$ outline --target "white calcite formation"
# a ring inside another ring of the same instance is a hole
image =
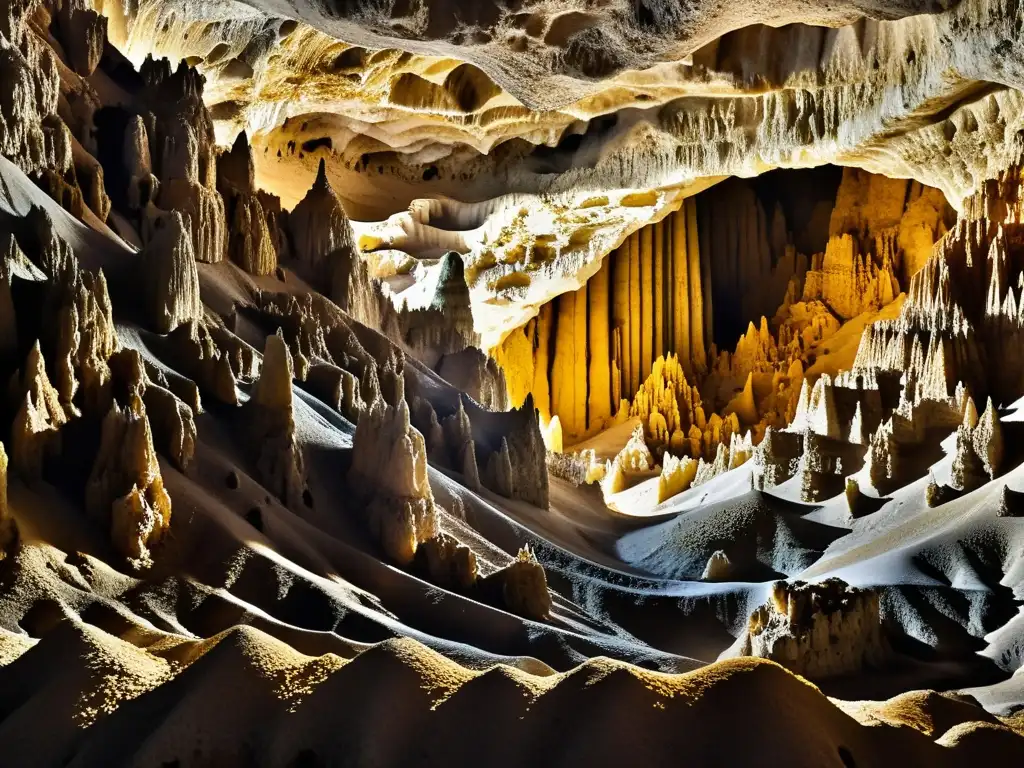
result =
[[[773,585],[769,601],[754,611],[749,620],[747,631],[729,653],[768,658],[813,681],[856,673],[886,664],[890,651],[882,630],[877,594],[870,590],[853,588],[836,578],[818,584],[777,582]]]
[[[620,492],[653,475],[656,471],[654,458],[645,441],[643,428],[638,425],[634,430],[629,440],[620,452],[606,465],[602,487],[606,496]]]

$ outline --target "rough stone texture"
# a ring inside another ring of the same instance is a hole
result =
[[[135,396],[126,408],[114,403],[103,422],[101,441],[86,487],[86,509],[97,521],[108,526],[113,546],[137,569],[152,565],[152,554],[169,527],[171,515],[171,499],[164,488],[145,405]]]
[[[544,569],[530,548],[525,546],[519,552],[516,558],[507,566],[486,577],[485,581],[488,586],[493,585],[500,587],[500,592],[504,605],[509,611],[536,621],[546,620],[549,616],[552,604]]]
[[[380,399],[373,402],[360,415],[353,443],[353,458],[348,480],[354,494],[368,501],[368,525],[389,558],[403,565],[411,565],[419,546],[437,534],[437,523],[432,490],[428,482],[426,446],[422,435],[411,426],[409,409],[404,397],[401,377],[390,374],[400,392],[393,403]]]
[[[8,456],[2,443],[0,443],[0,560],[4,559],[10,554],[18,539],[18,532],[17,523],[10,510],[7,493],[8,481]]]
[[[153,330],[164,334],[173,331],[182,324],[200,319],[202,315],[198,273],[187,219],[178,211],[172,211],[157,222],[154,232],[141,258],[145,260],[145,286],[143,308]]]
[[[29,354],[24,366],[15,376],[12,386],[17,410],[11,429],[11,463],[20,476],[30,481],[39,480],[42,475],[44,460],[60,452],[60,429],[68,420],[68,416],[61,404],[59,394],[49,381],[39,343],[36,342]]]
[[[266,339],[260,376],[253,386],[249,400],[243,408],[242,416],[253,448],[257,471],[262,484],[278,496],[285,505],[297,507],[303,503],[303,493],[306,489],[305,459],[296,435],[292,383],[294,372],[291,356],[282,335],[271,335]]]
[[[751,614],[747,632],[736,647],[740,654],[769,658],[812,680],[859,673],[866,668],[884,664],[890,652],[882,631],[877,594],[870,590],[854,588],[835,578],[818,584],[775,582],[770,600]]]
[[[241,132],[230,151],[217,158],[217,186],[225,202],[229,233],[228,252],[229,258],[247,272],[258,276],[274,274],[278,263],[277,249],[268,222],[268,216],[255,188],[252,154],[245,132]]]

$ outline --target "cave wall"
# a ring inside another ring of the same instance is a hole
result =
[[[696,206],[691,197],[681,209],[631,235],[621,246],[605,258],[599,271],[579,290],[567,293],[544,305],[535,319],[510,334],[494,354],[506,371],[511,402],[519,403],[532,391],[535,404],[546,421],[556,413],[566,436],[579,436],[600,428],[616,412],[621,400],[631,400],[659,356],[676,350],[688,369],[706,366],[706,317],[697,223]]]

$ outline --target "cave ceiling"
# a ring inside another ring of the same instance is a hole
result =
[[[708,2],[363,2],[330,3],[141,1],[129,7],[101,0],[95,7],[110,17],[109,36],[137,65],[148,55],[187,60],[202,71],[219,142],[226,146],[244,129],[255,149],[257,181],[292,207],[312,182],[321,158],[352,217],[364,251],[394,249],[427,261],[453,249],[465,256],[476,322],[486,344],[494,344],[554,296],[582,285],[629,234],[679,208],[683,199],[729,176],[751,177],[775,169],[849,164],[894,177],[910,177],[941,190],[954,207],[1024,150],[1024,44],[1024,6],[1015,0],[944,2]]]

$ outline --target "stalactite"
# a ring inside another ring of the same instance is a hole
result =
[[[551,372],[551,409],[559,416],[564,434],[579,435],[585,433],[587,425],[587,372],[586,368],[587,352],[587,286],[575,291],[564,294],[556,300],[558,310],[553,361]]]
[[[654,343],[651,356],[656,357],[664,353],[666,341],[665,334],[664,302],[665,280],[665,235],[666,231],[665,222],[661,221],[654,225],[653,238],[654,242],[653,281]]]
[[[614,373],[611,367],[609,340],[610,327],[609,322],[609,286],[611,278],[611,256],[604,260],[601,268],[587,283],[589,336],[588,346],[590,359],[589,370],[588,427],[592,429],[599,427],[611,416],[613,402],[612,381]]]
[[[689,273],[688,283],[689,287],[690,337],[690,359],[694,368],[699,371],[705,369],[707,364],[706,353],[706,339],[710,337],[712,330],[711,318],[712,306],[710,274],[702,275],[700,252],[698,237],[696,199],[688,198],[685,203],[686,221],[686,250]],[[702,288],[701,279],[705,280],[704,287],[706,291],[706,297]]]
[[[655,241],[654,233],[655,226],[643,227],[640,233],[640,268],[641,278],[639,296],[638,295],[641,317],[640,329],[641,335],[640,341],[641,349],[641,371],[646,371],[650,369],[654,359],[653,352],[655,319],[654,312],[654,278],[653,273]]]
[[[629,267],[630,261],[628,240],[612,254],[613,306],[613,319],[615,360],[618,364],[617,395],[616,401],[625,396],[630,388],[631,374],[630,349],[630,296]]]
[[[532,390],[534,397],[535,406],[539,411],[543,422],[549,421],[551,417],[551,398],[548,378],[551,331],[553,323],[554,310],[553,301],[541,306],[536,323],[534,382]]]
[[[693,303],[690,285],[690,275],[688,227],[689,205],[686,205],[684,211],[671,215],[673,279],[669,287],[673,298],[673,327],[674,347],[686,371],[692,373],[691,318]]]
[[[630,303],[628,310],[631,316],[630,333],[630,373],[628,390],[631,395],[638,390],[641,380],[641,371],[645,370],[641,364],[641,322],[639,302],[636,301],[641,283],[641,271],[640,267],[641,255],[640,238],[638,234],[633,234],[629,240],[629,265]]]

